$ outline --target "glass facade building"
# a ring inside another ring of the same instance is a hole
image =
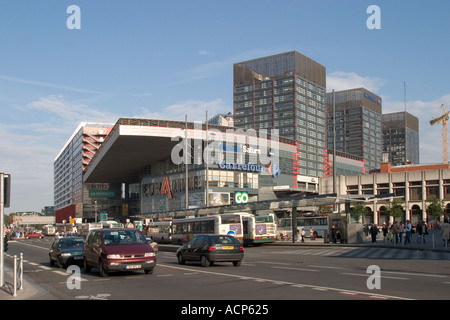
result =
[[[382,104],[381,97],[378,96],[364,88],[358,88],[349,90],[339,91],[334,93],[336,124],[336,150],[364,158],[367,172],[379,168],[382,158],[382,128],[381,124]],[[333,93],[327,93],[328,123],[328,145],[332,150],[333,142]]]
[[[406,112],[397,112],[395,113],[383,114],[382,119],[383,147],[383,153],[388,155],[388,160],[393,166],[402,165],[409,163],[413,163],[418,164],[420,160],[419,149],[419,123],[418,118]]]
[[[324,176],[324,151],[326,147],[326,71],[325,67],[298,52],[294,51],[276,55],[234,64],[234,110],[235,126],[248,129],[279,129],[279,136],[294,140],[298,143],[298,174],[314,176]]]

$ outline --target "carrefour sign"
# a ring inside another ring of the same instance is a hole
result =
[[[238,191],[234,193],[234,202],[237,204],[248,203],[249,198],[248,193],[249,192],[242,191]]]

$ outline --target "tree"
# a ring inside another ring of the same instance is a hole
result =
[[[442,215],[444,215],[445,211],[443,201],[435,197],[433,197],[426,201],[430,203],[427,208],[427,214],[432,216],[439,217]]]
[[[356,203],[350,210],[350,217],[355,221],[359,221],[361,217],[365,215],[366,214],[366,210],[363,203]]]
[[[403,216],[404,212],[403,205],[395,200],[392,200],[394,201],[390,203],[389,208],[387,211],[388,215],[394,218],[394,221],[396,220],[395,218],[399,218]]]

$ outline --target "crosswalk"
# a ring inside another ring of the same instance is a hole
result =
[[[417,250],[413,250],[392,248],[382,248],[378,247],[374,248],[366,247],[357,248],[347,247],[341,248],[333,248],[291,249],[288,250],[280,248],[276,248],[269,250],[265,250],[261,253],[275,255],[289,255],[312,256],[337,257],[342,258],[354,258],[377,259],[385,259],[400,260],[404,259],[445,260],[450,260],[450,252],[441,252]]]

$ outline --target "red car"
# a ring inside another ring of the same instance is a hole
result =
[[[91,230],[86,239],[84,247],[84,268],[85,272],[90,272],[91,268],[93,267],[98,269],[102,277],[108,276],[109,272],[116,271],[144,270],[145,273],[153,273],[153,270],[156,265],[156,259],[155,252],[139,230],[122,228],[112,229],[97,229]]]
[[[24,237],[27,239],[34,238],[40,238],[40,239],[44,238],[44,235],[40,233],[33,232],[27,233],[29,232],[25,233]]]

